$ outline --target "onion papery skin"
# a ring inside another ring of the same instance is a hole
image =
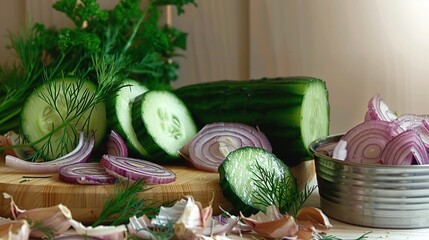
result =
[[[347,154],[345,161],[360,163],[378,164],[380,161],[382,151],[387,143],[396,136],[403,131],[397,123],[378,120],[369,120],[357,125],[348,131],[341,139],[347,142],[346,150]]]
[[[139,179],[144,179],[147,184],[164,184],[174,182],[176,179],[176,174],[172,171],[158,164],[148,161],[140,159],[114,156],[106,154],[101,159],[100,163],[106,170],[109,174],[113,175],[122,179],[128,180],[135,181]]]
[[[59,169],[59,179],[64,182],[73,184],[94,185],[108,184],[112,184],[116,182],[117,178],[106,172],[105,168],[98,163],[93,162],[89,163],[80,163],[69,165],[64,166]]]
[[[368,104],[368,108],[367,112],[365,116],[365,120],[376,120],[391,121],[397,118],[397,115],[389,109],[389,107],[383,100],[379,94],[375,94],[369,101]]]
[[[83,162],[87,162],[95,146],[95,141],[93,133],[89,138],[85,137],[83,131],[80,135],[79,142],[77,146],[74,150],[67,154],[57,159],[46,162],[29,162],[11,155],[5,155],[5,165],[9,167],[31,173],[58,173],[59,169],[64,166]]]
[[[381,163],[388,165],[411,165],[415,163],[418,164],[429,164],[428,153],[424,144],[416,132],[412,130],[407,130],[394,138],[389,142],[388,142],[383,150],[381,157]]]
[[[259,147],[271,152],[272,148],[270,143],[266,136],[260,131],[255,128],[245,124],[228,122],[215,122],[217,123],[208,124],[203,127],[186,146],[184,151],[187,159],[194,167],[200,170],[211,172],[217,172],[220,165],[224,160],[228,153],[238,148],[248,146],[255,147]]]
[[[110,156],[111,155],[123,157],[128,157],[128,149],[124,140],[122,137],[117,131],[113,130],[112,130],[108,137],[107,148],[107,152]]]

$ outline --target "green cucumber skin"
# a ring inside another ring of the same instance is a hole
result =
[[[266,211],[262,207],[252,206],[253,202],[249,204],[244,201],[245,196],[240,196],[237,190],[240,186],[234,185],[234,178],[239,176],[241,177],[245,176],[244,171],[249,171],[248,174],[252,174],[252,166],[256,165],[256,161],[267,170],[278,171],[284,174],[288,177],[292,177],[294,181],[291,182],[294,186],[287,186],[297,188],[296,182],[294,177],[288,166],[284,164],[282,160],[281,160],[271,153],[261,148],[253,147],[243,147],[230,152],[218,169],[221,190],[226,199],[228,199],[234,208],[234,211],[240,212],[246,215],[255,214],[260,211]],[[262,162],[260,162],[266,160],[271,160],[272,162],[267,164],[273,167],[276,166],[275,169],[267,169],[267,166]],[[249,186],[254,184],[253,180],[244,181]],[[240,168],[233,168],[227,165],[240,165]],[[250,158],[248,155],[251,153]]]
[[[170,161],[172,159],[167,152],[160,148],[158,146],[153,138],[149,134],[145,125],[142,120],[141,102],[143,99],[144,93],[136,98],[132,106],[132,124],[138,137],[139,141],[143,146],[147,154],[143,155],[144,160],[155,161],[161,163]]]
[[[225,169],[223,165],[220,165],[218,169],[219,176],[220,182],[220,187],[225,198],[231,203],[234,208],[234,212],[230,212],[236,214],[238,214],[240,210],[244,215],[256,214],[259,210],[245,203],[234,191],[229,183],[227,178],[226,175]]]
[[[125,132],[122,126],[119,122],[118,114],[121,114],[116,112],[116,104],[117,98],[120,96],[117,96],[107,101],[107,107],[106,114],[108,117],[108,128],[116,131],[123,137],[126,142],[127,146],[129,150],[129,155],[132,157],[140,157],[143,155],[147,155],[144,150],[140,149],[132,143],[131,137]],[[137,88],[146,88],[146,86],[135,80],[131,79],[128,79],[124,81],[125,87],[132,87],[137,86]],[[132,108],[132,102],[130,102],[130,106],[128,107]]]
[[[328,100],[328,93],[325,82],[319,79],[310,77],[287,77],[285,78],[267,78],[252,80],[227,80],[194,84],[181,87],[173,91],[186,104],[199,128],[203,127],[205,124],[222,121],[236,122],[240,122],[255,126],[265,133],[273,146],[273,153],[281,159],[288,165],[295,165],[302,161],[314,159],[306,144],[303,143],[301,132],[301,105],[305,93],[310,84],[319,84]],[[328,135],[329,129],[329,119],[324,127],[324,135]],[[326,107],[329,115],[329,103]]]
[[[191,126],[185,130],[184,131],[184,138],[177,141],[183,141],[181,148],[197,133],[197,129],[189,111],[183,103],[175,94],[168,90],[149,90],[149,91],[137,97],[134,102],[132,106],[132,123],[139,141],[142,145],[147,153],[147,154],[143,156],[145,159],[159,163],[177,163],[177,160],[181,160],[181,155],[179,153],[179,149],[173,153],[169,153],[168,150],[164,150],[160,145],[162,143],[157,143],[155,138],[159,138],[159,136],[155,136],[150,133],[150,129],[151,125],[144,122],[143,117],[143,112],[142,105],[146,98],[150,98],[159,94],[170,96],[166,98],[170,98],[173,99],[179,103],[183,108],[184,113],[188,116],[191,122]],[[155,124],[161,124],[159,121]],[[160,106],[161,105],[165,104],[160,102]],[[176,106],[172,106],[173,108]]]

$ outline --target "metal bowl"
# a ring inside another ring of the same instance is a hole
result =
[[[324,151],[332,148],[342,135],[333,135],[314,141],[309,147],[314,156],[321,209],[325,214],[334,219],[356,225],[379,228],[422,228],[429,227],[429,165],[395,166],[351,163],[334,159]]]

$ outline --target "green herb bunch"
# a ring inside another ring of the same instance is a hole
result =
[[[27,30],[17,34],[10,34],[10,47],[15,53],[17,61],[13,63],[0,65],[0,135],[11,130],[20,131],[20,113],[25,99],[38,86],[60,78],[71,77],[93,81],[98,87],[97,91],[84,109],[75,99],[70,99],[68,106],[72,109],[81,108],[81,113],[89,111],[100,102],[104,101],[115,94],[123,80],[130,78],[140,81],[150,88],[171,88],[171,82],[177,79],[178,64],[171,59],[177,55],[178,49],[186,49],[186,42],[187,34],[172,26],[161,24],[162,9],[167,5],[175,6],[178,14],[183,14],[185,5],[190,4],[196,5],[195,0],[150,0],[144,3],[140,0],[120,0],[113,9],[101,9],[96,0],[59,0],[53,4],[53,9],[63,13],[72,21],[73,26],[60,28],[39,23],[30,24]],[[77,113],[64,118],[63,124],[56,126],[55,132],[70,127],[70,123],[83,116]],[[64,138],[78,140],[78,134]],[[55,99],[56,96],[42,96],[46,99]],[[40,141],[51,136],[46,135]],[[55,111],[55,103],[51,106]],[[75,129],[70,132],[80,132]]]

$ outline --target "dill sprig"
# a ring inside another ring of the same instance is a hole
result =
[[[372,232],[367,232],[363,234],[362,235],[355,239],[345,239],[337,237],[333,235],[317,235],[313,236],[312,240],[360,240],[367,239],[369,234]]]
[[[172,57],[178,56],[176,49],[186,49],[186,38],[187,34],[174,27],[160,24],[162,13],[161,7],[168,5],[176,6],[179,14],[184,13],[184,6],[189,3],[195,5],[195,0],[150,0],[143,6],[141,0],[120,0],[112,10],[100,9],[97,0],[58,0],[53,4],[52,8],[66,15],[76,26],[58,28],[40,23],[28,24],[28,28],[20,34],[9,34],[10,42],[9,47],[17,58],[16,63],[0,65],[0,135],[10,130],[20,131],[21,125],[20,113],[24,102],[37,86],[57,78],[72,76],[86,78],[100,84],[96,95],[93,100],[94,104],[110,97],[108,95],[116,88],[115,82],[123,80],[129,77],[142,82],[148,86],[160,88],[171,88],[170,83],[177,78],[178,65]],[[65,117],[62,125],[53,127],[58,132],[70,127],[71,118],[77,119],[84,116],[77,114]],[[75,111],[80,105],[70,102],[70,112]],[[51,137],[47,135],[41,138],[40,142]],[[48,143],[45,149],[51,148]],[[5,148],[0,147],[0,152]],[[70,135],[68,139],[74,139]]]
[[[297,187],[295,178],[289,170],[286,170],[283,175],[276,174],[273,172],[264,168],[258,163],[256,163],[253,181],[255,182],[255,187],[259,189],[253,192],[253,197],[255,200],[255,204],[262,205],[266,207],[273,205],[277,206],[280,212],[284,213],[288,213],[295,217],[299,210],[310,196],[317,186],[309,187],[306,185],[303,191],[299,191],[298,187]]]
[[[34,221],[34,222],[30,219],[25,220],[27,221],[30,226],[30,227],[32,230],[36,230],[42,232],[45,236],[44,235],[43,239],[52,239],[55,237],[55,233],[53,229],[45,226],[43,222],[44,221]]]
[[[144,181],[141,179],[131,183],[128,181],[118,181],[115,185],[114,196],[106,201],[102,208],[101,212],[98,218],[92,225],[93,227],[97,226],[101,224],[109,224],[115,226],[126,223],[128,222],[130,217],[134,216],[138,217],[144,215],[151,216],[159,211],[159,206],[153,201],[139,197],[139,193],[148,190],[147,186]]]

